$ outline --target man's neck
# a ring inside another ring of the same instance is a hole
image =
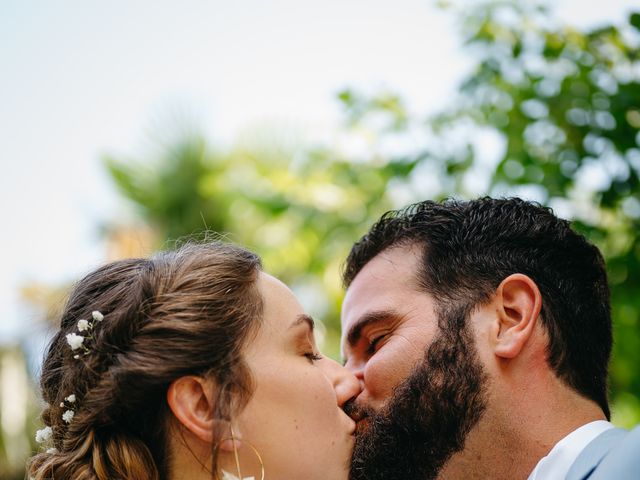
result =
[[[513,480],[521,479],[526,480],[537,464],[560,440],[579,427],[592,421],[605,419],[601,409],[592,402],[581,398],[577,401],[530,405],[526,408],[488,411],[483,418],[467,437],[464,450],[451,457],[438,476],[438,480],[461,479],[476,479]]]

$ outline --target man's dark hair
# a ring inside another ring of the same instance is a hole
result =
[[[609,291],[604,261],[598,249],[570,227],[570,223],[555,216],[550,208],[516,198],[502,199],[483,198],[469,201],[447,200],[442,202],[426,201],[414,204],[400,210],[387,212],[351,249],[343,273],[344,284],[348,287],[362,268],[379,253],[391,247],[416,244],[422,247],[422,260],[415,270],[421,287],[434,298],[439,310],[462,309],[468,314],[477,306],[487,301],[506,277],[515,273],[525,274],[535,281],[542,294],[541,320],[549,335],[548,362],[558,377],[579,393],[597,403],[609,419],[610,415],[607,392],[607,372],[612,343]]]

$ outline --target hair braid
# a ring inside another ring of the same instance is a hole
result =
[[[125,260],[106,265],[81,280],[71,294],[61,320],[61,328],[52,341],[43,365],[41,384],[44,399],[48,404],[41,415],[44,424],[52,428],[55,453],[42,453],[31,458],[28,474],[36,480],[51,478],[103,480],[117,478],[138,480],[167,478],[170,466],[167,451],[167,436],[170,414],[165,398],[169,383],[183,375],[213,375],[219,385],[216,415],[228,415],[231,399],[241,406],[250,392],[250,377],[240,356],[241,348],[261,313],[261,300],[255,284],[260,263],[254,254],[227,244],[214,243],[202,245],[188,244],[177,251],[159,254],[150,260],[136,259]],[[90,318],[92,310],[100,310],[105,318],[85,338],[88,351],[76,359],[66,342],[66,335],[75,331],[79,318]],[[71,422],[62,419],[66,409],[74,410]],[[71,393],[76,397],[72,404],[66,401]]]

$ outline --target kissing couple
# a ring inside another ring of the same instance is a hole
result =
[[[43,448],[29,460],[27,476],[34,479],[266,480],[587,479],[631,479],[640,476],[640,427],[628,432],[611,425],[607,380],[612,341],[609,291],[604,261],[598,249],[548,209],[524,200],[484,198],[470,201],[425,201],[384,215],[351,249],[342,272],[346,293],[342,309],[342,366],[319,353],[314,338],[314,324],[286,285],[262,270],[260,259],[248,250],[225,243],[192,244],[145,259],[120,260],[103,266],[79,281],[70,295],[42,366],[43,427],[36,435]]]

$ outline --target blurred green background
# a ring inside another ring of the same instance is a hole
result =
[[[255,131],[229,146],[219,146],[189,122],[177,126],[170,136],[143,159],[114,153],[103,158],[104,167],[120,195],[128,201],[135,214],[127,219],[101,225],[109,248],[108,259],[169,248],[174,240],[209,228],[260,253],[266,270],[290,284],[307,309],[321,322],[320,341],[326,353],[339,359],[340,266],[353,242],[386,210],[427,198],[518,195],[543,201],[599,246],[606,258],[612,290],[615,341],[611,372],[611,395],[614,423],[628,428],[640,422],[640,272],[640,8],[623,22],[586,29],[573,28],[558,20],[550,10],[534,2],[480,2],[443,2],[439,4],[458,24],[460,40],[472,60],[455,96],[450,97],[437,113],[423,114],[405,103],[402,91],[363,92],[355,85],[335,94],[342,113],[341,137],[365,147],[346,151],[326,142],[311,142],[273,127]],[[22,478],[24,458],[33,448],[38,404],[20,347],[0,347],[0,425],[0,478]],[[24,287],[23,296],[43,318],[53,321],[66,285],[42,285],[33,283]],[[17,403],[28,406],[28,414],[13,415]]]

